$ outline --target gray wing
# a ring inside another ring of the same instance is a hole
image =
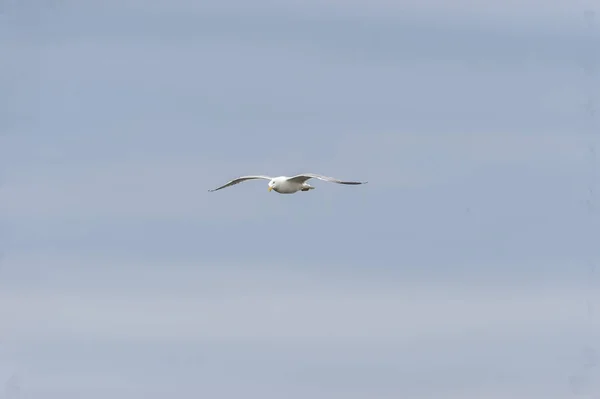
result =
[[[214,189],[209,190],[207,191],[212,192],[228,187],[242,182],[248,180],[259,179],[270,180],[273,178],[266,176],[257,175],[255,176],[243,176],[230,181],[227,183],[219,187]]]
[[[365,184],[368,182],[348,181],[343,181],[335,178],[314,174],[310,173],[301,174],[287,179],[294,182],[303,183],[312,178],[314,178],[325,181],[339,184],[354,185]]]

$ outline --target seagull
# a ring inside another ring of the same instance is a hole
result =
[[[316,188],[306,183],[309,179],[314,178],[325,181],[339,184],[352,185],[366,184],[368,182],[348,181],[343,181],[330,177],[310,173],[306,173],[290,177],[282,176],[276,177],[272,177],[260,175],[245,176],[239,177],[217,188],[209,190],[207,191],[212,192],[240,183],[244,181],[258,179],[269,180],[268,187],[269,192],[272,190],[280,194],[292,194],[302,190],[302,193]]]

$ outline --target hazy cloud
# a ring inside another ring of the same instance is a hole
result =
[[[599,287],[594,268],[599,258],[595,148],[599,143],[590,109],[599,82],[593,68],[595,39],[582,18],[588,4],[559,1],[483,2],[300,1],[276,2],[109,1],[82,2],[56,0],[52,4],[33,1],[5,2],[0,23],[0,41],[9,54],[0,68],[2,119],[0,123],[0,251],[6,254],[0,266],[0,378],[7,397],[15,396],[16,377],[21,397],[47,399],[196,397],[325,398],[564,398],[598,392],[597,343]],[[318,190],[289,197],[266,192],[264,182],[251,182],[211,194],[207,190],[241,174],[294,174],[308,171],[370,182],[367,186],[345,187],[315,181]]]

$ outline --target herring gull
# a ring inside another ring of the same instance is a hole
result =
[[[249,180],[258,179],[269,180],[268,187],[269,192],[272,190],[281,194],[292,194],[301,191],[308,191],[316,188],[305,182],[312,178],[339,184],[352,185],[366,184],[368,182],[348,181],[343,181],[330,177],[310,173],[306,173],[290,177],[282,176],[276,177],[272,177],[260,175],[244,176],[236,178],[217,188],[207,191],[212,192]]]

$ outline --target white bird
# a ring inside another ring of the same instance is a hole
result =
[[[339,184],[352,185],[366,184],[368,182],[347,181],[343,181],[330,177],[309,173],[288,177],[285,176],[273,177],[259,175],[245,176],[239,177],[217,188],[207,191],[212,192],[249,180],[258,179],[269,180],[268,187],[269,192],[272,190],[281,194],[292,194],[301,191],[308,191],[316,188],[306,183],[307,180],[314,178],[325,181]]]

